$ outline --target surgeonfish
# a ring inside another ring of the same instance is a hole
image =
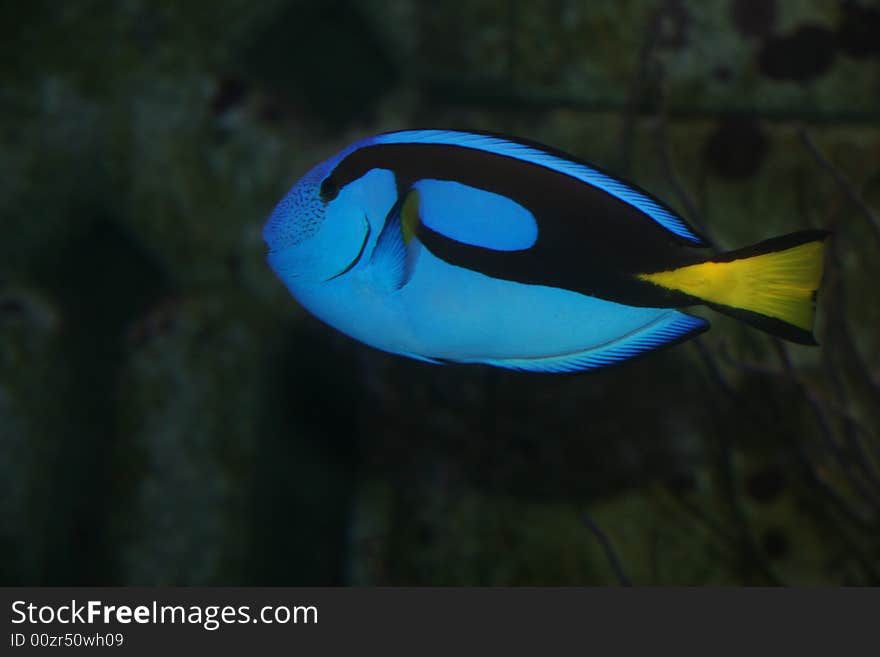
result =
[[[306,310],[352,338],[384,351],[434,363],[479,363],[522,371],[571,372],[604,367],[695,336],[709,327],[707,320],[681,312],[681,308],[702,304],[791,342],[816,345],[812,332],[817,290],[821,280],[825,231],[807,230],[778,237],[735,251],[712,255],[706,241],[673,210],[646,192],[570,155],[530,141],[493,134],[444,130],[404,130],[361,139],[315,167],[298,180],[271,213],[263,229],[270,266]]]

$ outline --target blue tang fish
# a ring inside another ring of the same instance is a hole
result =
[[[308,171],[276,206],[263,229],[270,265],[299,303],[318,318],[355,339],[382,350],[430,362],[480,363],[509,369],[546,372],[572,372],[606,366],[694,336],[708,328],[708,321],[678,310],[701,303],[789,341],[815,345],[812,332],[816,292],[821,280],[825,231],[802,231],[722,254],[707,253],[706,242],[673,210],[643,191],[569,155],[535,143],[494,134],[439,130],[408,130],[377,135],[357,142]]]

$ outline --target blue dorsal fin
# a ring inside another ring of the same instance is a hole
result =
[[[579,352],[543,358],[525,359],[498,359],[473,361],[514,370],[550,373],[568,373],[596,369],[624,361],[706,330],[710,326],[706,320],[676,311],[670,311],[642,328],[602,346]]]
[[[382,134],[359,142],[356,147],[383,144],[443,144],[493,153],[538,165],[569,176],[600,189],[643,212],[664,228],[677,236],[700,246],[706,246],[706,242],[670,209],[644,192],[607,174],[588,164],[577,161],[563,154],[551,153],[535,144],[521,142],[497,135],[446,130],[409,130]]]
[[[538,234],[537,220],[526,208],[504,196],[456,182],[443,180],[423,179],[412,185],[418,196],[418,219],[427,227],[458,242],[500,251],[513,251],[527,249],[534,245]]]
[[[380,279],[389,290],[399,290],[409,281],[412,276],[418,244],[415,238],[416,225],[418,221],[418,195],[414,192],[409,192],[397,201],[387,215],[383,228],[378,238],[371,257],[371,265],[374,270],[374,275]]]

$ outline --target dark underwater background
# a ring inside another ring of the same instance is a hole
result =
[[[444,3],[395,0],[153,2],[148,1],[3,2],[0,29],[0,584],[238,585],[409,584],[476,585],[860,585],[880,583],[880,87],[880,3],[867,1],[483,0]],[[297,177],[350,142],[376,132],[413,127],[453,127],[500,131],[547,143],[636,182],[680,211],[724,250],[808,227],[832,228],[816,331],[821,348],[787,345],[708,310],[713,329],[698,339],[618,367],[582,376],[527,375],[475,367],[427,365],[371,350],[322,325],[300,309],[265,264],[260,226]]]

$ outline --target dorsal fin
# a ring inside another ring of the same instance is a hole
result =
[[[617,179],[591,165],[558,151],[552,151],[539,145],[494,134],[445,130],[408,130],[382,134],[359,142],[354,148],[382,144],[442,144],[492,153],[534,164],[569,176],[595,187],[641,211],[671,233],[698,246],[706,246],[706,242],[678,216],[661,202],[633,186]]]

